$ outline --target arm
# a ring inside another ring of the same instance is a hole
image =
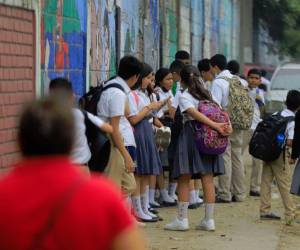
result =
[[[225,136],[228,136],[230,133],[231,132],[226,130],[228,130],[228,126],[231,124],[219,123],[214,122],[207,117],[201,113],[195,108],[189,108],[185,111],[189,114],[196,120],[209,126],[216,130],[220,133]]]
[[[112,134],[113,133],[113,129],[111,125],[107,123],[104,123],[104,124],[100,126],[100,129],[105,132],[109,134]]]
[[[115,145],[117,147],[124,158],[125,163],[125,167],[128,172],[132,172],[134,169],[134,164],[126,148],[125,147],[123,140],[119,131],[119,125],[121,116],[117,116],[115,117],[111,117],[111,124],[113,129],[112,138]]]
[[[129,229],[122,233],[118,236],[116,238],[113,242],[112,246],[112,250],[146,250],[145,244],[142,236],[139,230],[135,228],[129,228]]]
[[[163,127],[164,126],[161,122],[156,116],[154,119],[154,125],[159,128]]]
[[[88,112],[87,113],[88,119],[96,126],[100,128],[103,131],[110,134],[113,132],[112,126],[107,123],[104,123],[103,120],[96,116]]]
[[[170,117],[174,120],[176,112],[176,109],[174,107],[170,107],[169,112]]]

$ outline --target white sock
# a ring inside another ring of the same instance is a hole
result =
[[[170,197],[166,189],[161,189],[160,192],[162,196],[163,201],[172,203],[175,202],[173,198]]]
[[[149,192],[149,204],[152,204],[158,207],[161,205],[155,201],[155,194],[156,190],[155,189],[151,189],[150,187]]]
[[[148,195],[145,193],[141,195],[141,205],[144,213],[152,217],[153,218],[158,217],[152,213],[148,210]]]
[[[135,196],[137,197],[132,197],[133,206],[136,216],[141,219],[146,219],[151,220],[152,218],[152,217],[144,213],[144,212],[141,205],[141,200],[140,196]]]
[[[199,196],[200,191],[198,190],[194,191],[196,192],[196,202],[199,203],[203,203],[203,198],[202,200]]]
[[[208,203],[206,204],[205,205],[205,220],[214,219],[214,208],[215,204],[213,203]]]
[[[147,208],[149,209],[150,208],[149,201],[149,185],[147,185],[145,190],[145,194],[147,197],[146,202],[147,200]]]
[[[170,196],[174,197],[172,196],[175,195],[176,190],[177,186],[177,185],[176,181],[175,183],[173,182],[169,184],[169,192]]]
[[[187,214],[188,210],[189,202],[179,202],[178,205],[178,219],[180,220],[187,219]]]
[[[195,190],[192,190],[191,192],[190,190],[189,201],[190,206],[191,204],[195,204],[196,202],[196,194]]]

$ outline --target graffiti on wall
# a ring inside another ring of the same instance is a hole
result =
[[[220,6],[219,31],[220,31],[219,38],[219,52],[230,58],[232,57],[231,43],[232,25],[232,5],[230,0],[224,0],[220,2]]]
[[[42,86],[45,94],[48,90],[48,85],[50,80],[56,77],[66,77],[70,79],[73,85],[74,92],[78,95],[82,95],[85,91],[86,73],[86,23],[87,17],[86,0],[41,0],[42,10],[41,35],[41,58]]]
[[[192,62],[196,65],[199,60],[202,59],[203,53],[204,32],[204,27],[205,29],[204,22],[205,24],[204,11],[204,0],[192,0],[191,3],[191,27],[192,37],[191,42],[192,42],[191,46],[191,50]]]
[[[211,9],[211,30],[210,47],[210,51],[212,55],[217,53],[219,48],[219,7],[220,1],[218,0],[212,0]]]
[[[162,44],[162,62],[163,66],[169,66],[169,65],[174,59],[175,54],[177,50],[178,38],[177,14],[177,1],[167,0],[165,1],[161,1],[160,12],[160,17],[162,21],[162,35],[163,39]]]
[[[90,69],[89,84],[94,85],[115,75],[116,71],[116,34],[115,11],[114,0],[92,0],[91,3],[90,17],[91,23],[91,31],[90,35],[91,39],[90,54]]]
[[[139,10],[140,12],[139,5],[140,1],[130,0],[126,0],[128,1],[122,1],[121,8],[121,57],[127,54],[131,54],[135,55],[138,51],[139,43],[138,39],[139,37]]]
[[[148,2],[148,6],[145,7],[146,12],[145,14],[147,22],[145,23],[144,28],[143,40],[144,44],[144,61],[152,66],[155,70],[159,68],[159,55],[160,33],[159,10],[159,0],[149,0]]]

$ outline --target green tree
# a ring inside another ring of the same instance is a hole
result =
[[[269,33],[270,36],[278,46],[278,50],[281,55],[288,55],[296,59],[300,59],[300,0],[254,0],[254,21],[258,24],[262,25]]]

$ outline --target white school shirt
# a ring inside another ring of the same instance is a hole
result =
[[[73,108],[72,111],[74,119],[75,131],[75,139],[71,153],[71,159],[73,163],[78,164],[85,164],[89,161],[91,157],[91,153],[89,148],[88,143],[85,132],[86,132],[86,128],[84,120],[85,118],[83,114],[79,109]],[[90,121],[95,125],[100,128],[104,123],[100,118],[93,115],[89,113],[87,113],[87,115]]]
[[[97,106],[97,115],[101,118],[106,122],[110,122],[110,118],[118,116],[121,116],[120,120],[119,129],[120,133],[123,137],[125,146],[132,146],[136,147],[135,138],[134,139],[133,129],[130,124],[126,117],[126,106],[129,105],[128,100],[128,96],[131,90],[125,81],[120,77],[116,77],[105,84],[105,86],[113,83],[117,83],[121,85],[124,89],[125,93],[121,90],[116,88],[112,88],[108,89],[102,93],[100,100]]]
[[[294,136],[295,121],[292,121],[287,124],[286,133],[287,140],[288,139],[293,140]],[[295,117],[295,113],[292,111],[286,108],[287,109],[284,109],[281,113],[281,114],[283,117],[287,117],[291,116]]]
[[[180,111],[181,111],[183,115],[183,119],[184,123],[191,120],[193,120],[195,119],[188,114],[184,112],[190,108],[194,108],[198,109],[199,101],[191,95],[188,91],[188,89],[187,89],[180,95],[179,99],[179,103]]]
[[[160,100],[158,101],[163,101],[169,98],[170,96],[170,100],[172,104],[173,98],[174,98],[171,90],[170,90],[166,92],[165,92],[159,87],[158,89],[157,87],[157,92],[159,96]],[[163,117],[165,111],[166,112],[168,109],[168,105],[166,105],[162,107],[159,111],[157,115],[159,118]]]
[[[151,101],[148,95],[146,94],[148,93],[141,90],[134,90],[136,91],[132,91],[128,97],[129,99],[129,104],[130,112],[129,117],[137,115],[144,107],[150,105],[151,103]],[[153,118],[152,118],[148,120],[151,123],[153,123]],[[155,116],[154,111],[152,114],[153,117]]]
[[[214,100],[223,108],[226,109],[228,105],[229,93],[229,82],[221,78],[221,77],[225,77],[232,78],[234,75],[231,74],[229,70],[225,70],[221,72],[220,72],[213,81],[212,83],[211,92],[212,95]]]
[[[258,95],[261,99],[264,104],[265,102],[264,97],[264,93],[261,89],[257,88],[252,88],[254,89],[249,89],[248,93],[252,101],[254,109],[253,118],[251,126],[251,130],[255,130],[259,122],[262,121],[261,116],[260,110],[258,105],[256,101],[256,96]]]

